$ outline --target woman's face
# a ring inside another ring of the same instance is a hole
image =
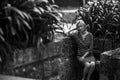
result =
[[[82,23],[78,23],[77,27],[78,29],[78,31],[82,32],[86,31],[86,25]]]

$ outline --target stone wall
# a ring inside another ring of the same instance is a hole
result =
[[[107,51],[102,53],[101,56],[101,64],[100,73],[100,77],[101,79],[99,80],[120,80],[120,48],[118,48],[116,49]],[[104,79],[102,79],[103,77],[104,75]]]
[[[4,74],[9,75],[24,77],[28,78],[32,78],[42,80],[73,80],[77,80],[78,77],[80,79],[81,76],[80,75],[82,71],[79,70],[83,70],[79,67],[83,68],[82,67],[75,58],[73,54],[74,52],[71,39],[70,38],[66,38],[62,40],[57,42],[53,42],[46,45],[45,45],[44,49],[43,47],[39,47],[38,49],[34,48],[28,48],[24,50],[16,50],[14,53],[14,62],[10,64],[12,65],[5,71],[4,70]],[[78,72],[77,70],[78,70],[80,71]],[[79,69],[75,69],[78,68],[79,68]],[[77,75],[79,76],[76,76]]]
[[[48,44],[43,47],[41,46],[38,48],[33,47],[22,50],[16,49],[14,52],[14,61],[10,63],[7,69],[3,74],[17,76],[29,78],[32,78],[42,80],[63,80],[80,80],[82,76],[83,68],[84,66],[80,63],[79,62],[75,56],[75,47],[74,41],[71,40],[71,38],[65,38],[61,40],[59,40],[56,42],[52,42]],[[119,78],[120,72],[120,68],[119,70],[120,64],[120,60],[119,53],[120,55],[120,50],[119,48],[112,50],[112,46],[109,46],[113,43],[107,40],[98,39],[94,39],[94,55],[96,59],[97,60],[101,60],[101,64],[100,68],[99,68],[93,72],[92,79],[90,80],[94,80],[94,79],[98,80],[99,78],[99,69],[100,71],[100,80],[108,80],[109,77],[109,80],[115,80],[114,77],[117,80],[120,80],[120,76]],[[104,52],[102,53],[103,49],[105,50],[109,50],[111,51]],[[105,53],[107,53],[108,54],[103,54]],[[100,57],[101,59],[98,58]],[[101,52],[102,54],[100,54]],[[113,55],[114,53],[114,57]],[[101,57],[99,56],[101,55]],[[97,71],[97,75],[96,73]],[[115,77],[114,76],[115,74]]]

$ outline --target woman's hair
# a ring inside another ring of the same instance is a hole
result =
[[[86,26],[86,23],[82,20],[78,20],[77,22],[76,20],[76,28],[79,28],[78,24],[79,25],[80,24],[86,28],[87,29],[90,27],[88,23]]]
[[[79,26],[77,25],[81,24],[82,26],[87,27],[87,26],[83,20],[78,20],[76,23],[76,28],[79,28]]]

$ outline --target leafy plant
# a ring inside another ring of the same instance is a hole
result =
[[[100,37],[101,35],[101,38],[105,38],[103,37],[109,38],[115,40],[120,40],[119,36],[120,36],[119,34],[120,30],[119,32],[120,20],[119,7],[119,3],[117,2],[115,3],[111,2],[113,1],[109,2],[107,0],[104,2],[101,0],[97,1],[99,2],[92,2],[91,6],[90,4],[89,7],[85,8],[86,7],[82,7],[77,11],[78,15],[77,16],[84,20],[86,24],[89,24],[90,26],[90,32],[92,32],[95,37]],[[110,35],[113,37],[107,37],[104,35]]]
[[[1,42],[0,51],[1,56],[2,54],[2,59],[12,59],[12,57],[13,53],[16,48],[23,49],[27,48],[28,47],[36,47],[38,42],[40,42],[44,44],[46,44],[52,41],[54,36],[54,34],[56,31],[56,29],[63,29],[58,26],[57,27],[54,25],[58,25],[58,24],[60,20],[60,12],[57,11],[58,6],[54,4],[52,5],[46,0],[12,0],[7,0],[5,1],[1,0],[0,14],[0,44]],[[39,38],[43,39],[39,41]]]

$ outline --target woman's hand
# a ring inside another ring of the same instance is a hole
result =
[[[80,57],[79,60],[82,61],[84,60],[84,57]]]
[[[81,57],[85,57],[84,58],[90,53],[88,51]]]
[[[70,34],[71,33],[67,32],[66,35],[69,36]]]

